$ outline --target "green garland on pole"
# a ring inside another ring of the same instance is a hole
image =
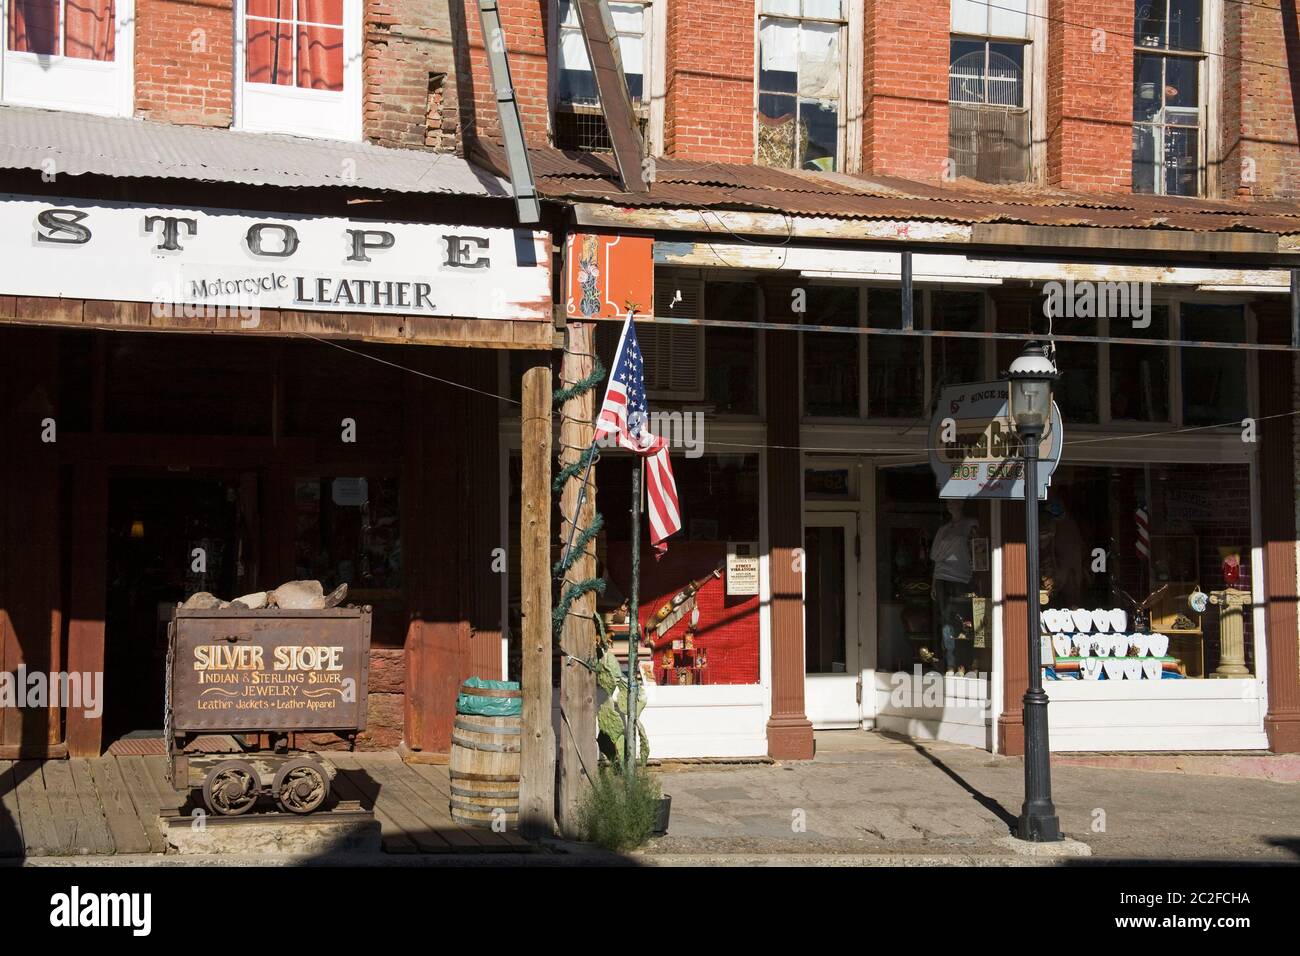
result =
[[[597,576],[566,584],[553,612],[553,632],[557,638],[562,630],[563,624],[574,602],[587,593],[604,593],[606,582],[602,577]],[[603,527],[603,516],[596,510],[589,526],[580,532],[553,567],[553,576],[563,584],[568,571]],[[593,369],[588,375],[566,388],[556,389],[553,394],[554,406],[562,413],[563,405],[569,400],[594,389],[604,381],[605,370],[598,356],[593,355]],[[570,478],[585,474],[599,452],[593,442],[577,460],[561,469],[553,479],[553,493],[558,497],[562,495],[564,486]],[[573,523],[576,528],[578,515],[574,514]]]

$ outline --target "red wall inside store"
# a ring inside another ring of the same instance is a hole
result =
[[[721,579],[712,579],[697,592],[696,601],[701,615],[694,645],[706,650],[707,663],[702,681],[707,684],[755,684],[759,682],[759,596],[726,597],[725,571]],[[726,560],[726,542],[670,541],[667,554],[657,562],[647,541],[642,544],[639,619],[644,627],[662,604],[688,583],[709,574]],[[629,543],[611,541],[606,552],[607,574],[618,587],[626,593],[629,576]],[[670,632],[673,637],[684,636],[687,620],[682,620]],[[657,652],[655,658],[657,677],[660,672]]]

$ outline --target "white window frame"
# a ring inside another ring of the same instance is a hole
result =
[[[1139,44],[1137,36],[1133,38],[1134,57],[1140,54],[1192,60],[1199,62],[1197,81],[1198,105],[1196,109],[1198,122],[1197,189],[1189,198],[1217,198],[1220,191],[1217,177],[1210,174],[1210,170],[1219,168],[1221,155],[1218,132],[1220,121],[1219,99],[1222,94],[1223,70],[1223,0],[1202,0],[1201,7],[1202,34],[1200,51],[1185,51],[1168,47],[1153,47]],[[1156,174],[1152,195],[1166,195],[1163,175]],[[1138,122],[1135,115],[1131,126],[1158,126],[1153,122]],[[1158,136],[1156,144],[1157,154],[1163,147],[1163,138]],[[1157,125],[1162,129],[1172,124],[1166,122]],[[1134,1],[1135,16],[1139,0]],[[1168,0],[1153,0],[1160,3]]]
[[[236,0],[234,24],[234,127],[244,131],[291,134],[323,139],[358,141],[362,138],[362,0],[343,0],[344,62],[344,89],[340,92],[302,89],[296,86],[255,83],[246,81],[246,0]]]
[[[839,109],[837,119],[836,172],[858,172],[860,168],[862,59],[863,0],[842,0],[843,20],[762,12],[763,0],[754,0],[753,43],[753,163],[758,164],[759,144],[760,59],[761,55],[760,31],[764,18],[802,23],[834,23],[840,26],[838,45],[839,57]],[[794,95],[797,104],[800,97],[797,91]],[[856,79],[850,82],[851,71]]]
[[[1030,142],[1027,184],[1044,184],[1046,171],[1046,138],[1037,133],[1046,127],[1046,81],[1047,22],[1046,0],[1024,0],[1026,28],[1022,35],[992,32],[994,18],[1012,13],[1013,1],[1002,6],[979,3],[985,16],[985,32],[975,31],[974,25],[959,23],[959,0],[952,0],[949,41],[956,39],[984,43],[987,57],[988,44],[993,42],[1022,45],[1021,108],[1028,113]],[[951,56],[948,69],[951,76]]]
[[[114,14],[114,60],[98,61],[61,56],[51,56],[8,50],[9,22],[12,0],[4,3],[2,28],[4,41],[0,41],[0,100],[7,104],[88,113],[109,116],[131,116],[133,111],[134,21],[134,0],[116,0]]]

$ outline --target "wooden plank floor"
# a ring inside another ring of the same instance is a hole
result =
[[[161,853],[165,846],[158,810],[181,806],[181,801],[165,780],[165,757],[139,755],[47,761],[0,761],[0,857]],[[460,826],[449,817],[449,782],[447,766],[408,766],[394,752],[321,754],[338,769],[333,788],[340,798],[358,800],[380,820],[383,850],[390,853],[428,854],[525,852],[531,846],[516,834]]]

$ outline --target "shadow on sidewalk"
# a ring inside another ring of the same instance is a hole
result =
[[[1008,827],[1008,832],[1014,834],[1017,827],[1017,816],[1006,809],[997,801],[979,791],[936,756],[919,743],[910,740],[909,745],[963,789],[971,795],[974,800],[1004,823]]]

